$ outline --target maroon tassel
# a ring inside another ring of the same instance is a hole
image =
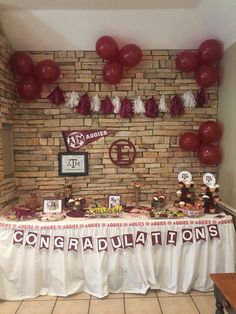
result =
[[[145,114],[147,117],[154,118],[158,117],[159,114],[157,102],[156,104],[155,100],[153,96],[150,98],[149,98],[145,104],[145,108],[146,112]]]
[[[80,113],[82,115],[90,115],[91,113],[91,106],[90,99],[87,93],[86,93],[80,98],[79,103],[77,107],[74,108],[76,108],[76,112]]]
[[[207,103],[206,97],[204,91],[204,89],[202,88],[197,91],[196,99],[197,107],[202,108],[204,105],[205,104]]]
[[[102,100],[101,105],[101,113],[104,114],[112,114],[113,112],[113,105],[109,97],[107,96],[106,95],[105,99]]]
[[[129,119],[133,117],[134,115],[134,113],[131,101],[125,97],[121,102],[120,114],[121,118],[129,118]]]
[[[176,95],[171,99],[170,104],[170,112],[172,117],[179,116],[183,114],[184,114],[184,108],[181,98],[177,95]]]
[[[59,105],[65,103],[65,99],[63,93],[63,91],[58,87],[57,87],[46,97],[54,104]]]

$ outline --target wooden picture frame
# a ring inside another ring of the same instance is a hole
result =
[[[59,176],[84,176],[88,175],[88,153],[86,152],[63,152],[58,154],[59,170]]]

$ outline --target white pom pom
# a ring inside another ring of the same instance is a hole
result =
[[[160,102],[158,107],[159,111],[160,112],[164,113],[168,112],[168,108],[166,103],[165,100],[165,95],[163,94],[160,99]]]
[[[80,97],[79,99],[79,95],[78,92],[75,92],[73,91],[71,92],[66,93],[66,106],[72,108],[76,107],[78,105]]]
[[[191,91],[188,91],[184,93],[182,97],[184,107],[187,109],[192,109],[196,107],[196,102],[194,97]]]
[[[143,102],[140,97],[139,95],[134,101],[134,113],[137,114],[144,114],[145,112],[145,107]]]
[[[96,113],[98,113],[100,111],[101,107],[101,103],[100,99],[97,94],[96,95],[92,97],[91,106],[91,110]]]
[[[112,99],[112,103],[114,107],[113,111],[115,114],[119,114],[120,110],[121,104],[120,98],[117,96],[116,96]]]

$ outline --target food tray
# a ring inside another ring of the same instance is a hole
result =
[[[60,214],[43,214],[39,216],[38,215],[37,220],[38,220],[42,222],[53,222],[60,221],[66,218],[66,215],[62,214],[58,215]]]

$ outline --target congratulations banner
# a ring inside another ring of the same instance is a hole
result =
[[[124,250],[130,248],[134,249],[137,245],[146,246],[148,241],[153,246],[159,245],[157,246],[169,245],[176,246],[178,241],[181,241],[182,245],[187,243],[192,244],[195,242],[204,241],[211,241],[216,238],[220,238],[219,230],[217,224],[211,224],[204,226],[198,226],[191,228],[183,228],[177,231],[167,229],[166,231],[155,230],[149,233],[139,230],[134,233],[127,233],[116,235],[109,237],[94,237],[90,236],[78,237],[67,237],[60,235],[51,235],[18,229],[14,230],[12,243],[13,245],[26,246],[39,249],[40,250],[56,250],[76,252],[80,250],[85,251],[94,250],[98,252],[112,250],[115,252],[118,250]]]

